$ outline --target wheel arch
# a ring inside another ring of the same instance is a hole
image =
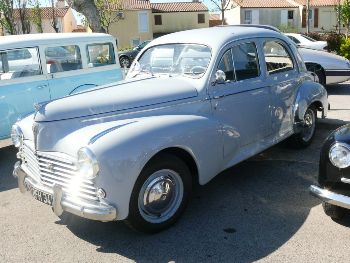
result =
[[[198,165],[193,153],[188,149],[184,149],[183,147],[175,146],[176,147],[171,147],[165,148],[159,151],[152,156],[146,163],[143,168],[158,157],[163,154],[170,154],[175,156],[182,160],[187,166],[189,169],[191,173],[192,179],[193,184],[199,184],[199,178]]]

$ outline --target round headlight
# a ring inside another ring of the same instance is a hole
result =
[[[15,124],[15,125],[12,126],[11,133],[11,138],[14,146],[18,148],[22,145],[23,139],[23,133],[19,126]]]
[[[347,145],[342,143],[335,143],[330,149],[329,154],[329,158],[332,164],[337,167],[342,169],[350,166],[350,146]]]
[[[89,179],[93,179],[97,176],[99,171],[99,167],[98,162],[94,154],[89,148],[83,147],[78,152],[78,165],[79,173],[84,177]]]

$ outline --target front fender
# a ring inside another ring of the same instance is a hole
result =
[[[325,88],[320,84],[315,82],[309,81],[305,81],[299,88],[294,104],[293,112],[294,120],[294,129],[296,133],[297,131],[303,121],[305,113],[307,109],[311,104],[315,104],[319,110],[322,110],[322,118],[326,117],[328,110],[328,103],[327,92]]]
[[[90,145],[89,145],[96,155],[99,162],[100,170],[100,174],[97,178],[96,183],[98,187],[102,187],[106,191],[108,200],[118,208],[118,219],[125,219],[128,214],[130,197],[135,183],[143,168],[152,157],[159,152],[167,148],[174,147],[181,148],[191,154],[197,164],[199,183],[204,184],[214,177],[222,169],[223,155],[223,149],[222,140],[218,123],[206,117],[190,115],[169,115],[167,116],[157,116],[141,118],[131,122],[127,125],[108,130],[95,136]]]

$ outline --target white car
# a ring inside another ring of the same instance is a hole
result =
[[[294,33],[286,33],[287,36],[295,43],[299,46],[301,47],[312,48],[312,49],[325,50],[327,47],[327,42],[325,41],[318,41],[309,37],[305,35]]]

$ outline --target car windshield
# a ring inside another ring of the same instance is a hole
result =
[[[305,35],[301,36],[312,42],[318,42],[316,40],[309,37]]]
[[[192,44],[167,44],[152,47],[145,51],[139,59],[133,64],[128,73],[128,78],[133,78],[141,74],[162,75],[174,76],[179,75],[195,78],[201,78],[206,71],[211,57],[211,52],[210,48],[204,45]]]

